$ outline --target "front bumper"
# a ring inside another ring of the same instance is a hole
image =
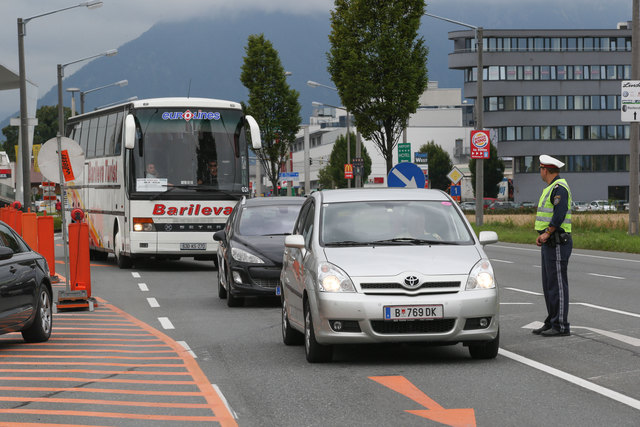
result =
[[[276,289],[280,282],[281,266],[273,266],[257,267],[253,266],[245,267],[232,266],[230,276],[231,286],[230,284],[231,292],[234,296],[276,296]],[[235,279],[239,277],[240,283]]]
[[[451,343],[493,340],[497,336],[499,327],[499,310],[498,293],[496,289],[485,290],[459,291],[454,293],[438,294],[425,294],[417,296],[399,295],[366,295],[362,293],[337,293],[315,292],[309,295],[315,333],[317,341],[322,344],[371,343],[394,342],[418,342]],[[384,306],[393,305],[429,305],[438,304],[443,306],[443,318],[431,320],[409,320],[393,321],[384,319]],[[334,330],[335,321],[340,321],[342,325],[350,325],[340,331]],[[487,327],[479,326],[480,319],[488,319]]]

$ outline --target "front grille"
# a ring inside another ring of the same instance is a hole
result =
[[[442,333],[450,332],[453,328],[455,324],[455,319],[438,319],[434,320],[395,321],[383,321],[379,320],[371,321],[371,326],[376,333],[383,334],[419,334]]]
[[[200,223],[155,223],[155,227],[158,232],[214,232],[223,229],[225,225],[224,223],[208,223],[204,224]]]
[[[265,288],[275,289],[279,284],[280,283],[279,279],[252,279],[255,285]]]
[[[361,283],[360,285],[362,290],[373,289],[407,289],[400,283],[396,283],[393,282],[389,283]],[[450,288],[454,287],[459,288],[461,283],[458,281],[445,281],[443,282],[424,282],[419,286],[413,289],[440,288]]]

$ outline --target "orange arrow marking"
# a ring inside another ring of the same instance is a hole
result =
[[[369,378],[411,399],[426,408],[426,410],[407,410],[406,412],[416,415],[453,427],[475,427],[476,423],[474,410],[472,408],[464,409],[446,409],[430,398],[404,377],[402,376],[375,376]]]

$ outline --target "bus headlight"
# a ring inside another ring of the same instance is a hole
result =
[[[152,218],[138,218],[134,217],[133,220],[133,231],[140,232],[144,232],[155,231],[155,226]]]

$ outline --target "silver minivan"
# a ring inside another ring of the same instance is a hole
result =
[[[477,238],[457,203],[440,190],[385,188],[381,189],[353,189],[320,191],[311,194],[301,209],[292,235],[286,237],[281,277],[282,295],[282,337],[286,345],[304,343],[308,362],[324,362],[332,360],[333,345],[344,344],[395,342],[460,343],[468,346],[472,358],[495,358],[499,348],[498,289],[492,266],[482,246],[498,241],[496,232],[484,231]]]

